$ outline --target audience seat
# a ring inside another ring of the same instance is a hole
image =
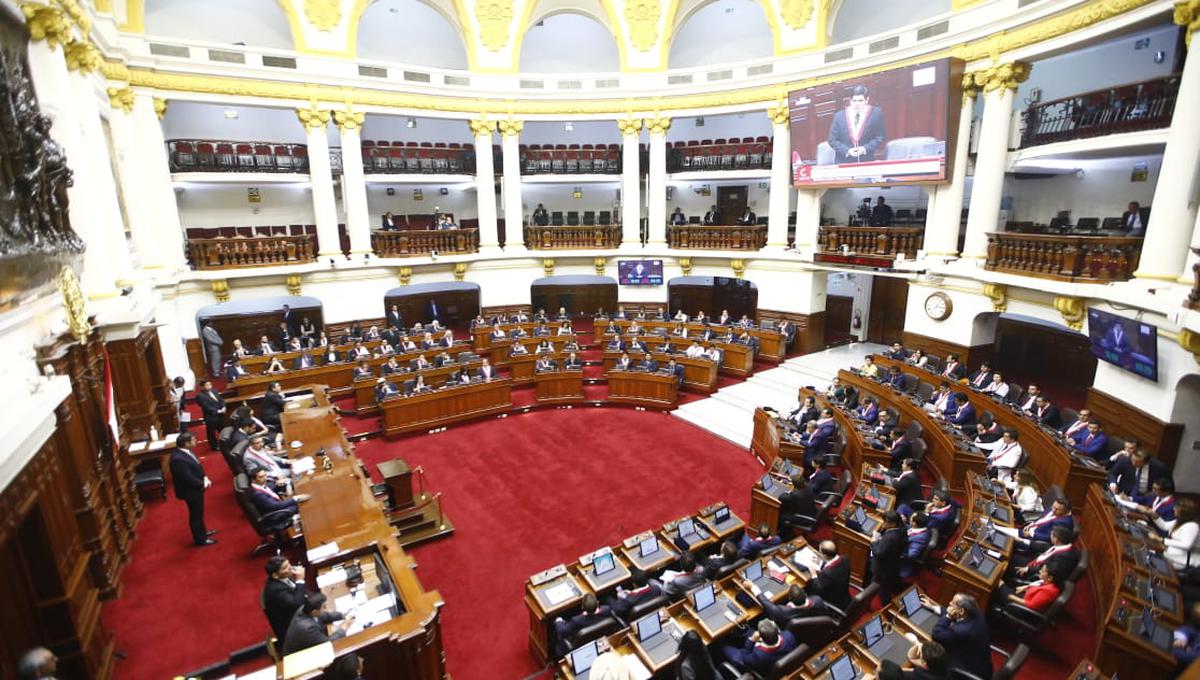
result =
[[[994,612],[1000,621],[1013,628],[1021,638],[1026,640],[1037,635],[1053,624],[1063,610],[1075,591],[1076,583],[1068,581],[1063,586],[1061,593],[1045,612],[1038,612],[1023,605],[1011,602],[1003,603]]]
[[[288,535],[287,530],[277,531],[268,528],[268,523],[275,520],[284,515],[291,515],[289,510],[280,510],[264,515],[260,514],[250,498],[250,481],[245,473],[239,473],[234,478],[234,492],[239,506],[245,516],[260,538],[260,543],[252,549],[250,554],[253,558],[268,550],[273,550],[276,555],[286,551],[292,545],[292,540]]]
[[[616,633],[623,628],[622,622],[614,614],[610,615],[578,631],[567,639],[560,641],[563,645],[559,648],[563,651],[573,650],[590,641]]]
[[[722,662],[720,671],[725,677],[743,680],[750,678],[757,680],[781,680],[800,668],[806,658],[813,653],[813,649],[805,644],[799,644],[793,650],[775,660],[764,675],[754,671],[743,671],[727,661]]]

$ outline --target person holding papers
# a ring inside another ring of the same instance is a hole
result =
[[[344,616],[340,612],[324,610],[328,598],[320,592],[307,595],[301,608],[296,611],[290,622],[283,642],[282,653],[286,655],[344,637],[354,618],[353,612]],[[337,621],[341,621],[334,629],[331,635],[329,631],[330,625]]]
[[[851,573],[849,561],[838,553],[836,545],[832,540],[826,540],[819,543],[816,563],[811,566],[799,565],[801,571],[808,573],[811,577],[805,586],[805,591],[811,596],[816,596],[843,611],[848,608],[851,598],[849,590]]]
[[[1176,503],[1174,495],[1174,482],[1169,478],[1161,478],[1152,483],[1151,492],[1147,495],[1135,495],[1132,500],[1137,504],[1138,509],[1150,516],[1161,533],[1168,533],[1176,520]]]

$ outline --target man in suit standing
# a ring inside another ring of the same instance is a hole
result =
[[[869,104],[869,90],[860,84],[852,89],[849,104],[845,109],[835,114],[826,140],[835,153],[835,163],[858,163],[876,160],[877,153],[884,144],[886,135],[886,125],[883,110]]]
[[[280,555],[276,555],[269,558],[265,566],[267,576],[261,597],[262,607],[277,640],[282,641],[285,637],[291,620],[304,603],[306,592],[303,582],[303,569],[291,565],[287,557]]]
[[[921,566],[919,561],[931,539],[931,534],[927,526],[929,517],[923,513],[916,513],[910,518],[909,527],[906,532],[907,540],[906,547],[901,559],[899,571],[899,578],[906,580],[915,576]]]
[[[224,399],[213,389],[211,380],[204,380],[201,384],[201,389],[196,395],[195,399],[202,409],[208,445],[211,450],[219,450],[219,434],[223,424],[226,408]]]
[[[281,431],[280,417],[286,406],[286,401],[282,393],[282,387],[280,382],[274,380],[269,386],[263,398],[261,409],[261,420],[276,432]]]
[[[293,336],[298,334],[298,328],[299,320],[288,304],[284,304],[282,310],[282,321],[289,333],[288,340]],[[286,341],[282,344],[286,346]]]
[[[428,306],[430,321],[439,321],[441,310],[439,305],[435,299],[431,299]]]
[[[668,361],[668,363],[664,368],[668,373],[674,375],[677,381],[677,385],[682,385],[684,377],[684,368],[676,362],[675,358],[671,357]]]
[[[819,544],[818,549],[821,561],[821,566],[804,587],[807,594],[819,596],[826,602],[844,611],[848,608],[851,598],[849,588],[851,574],[849,561],[838,554],[836,544],[830,540],[824,540]],[[806,567],[800,566],[801,571],[809,571]]]
[[[898,593],[903,584],[900,575],[900,562],[905,553],[907,542],[905,531],[900,525],[900,517],[894,510],[884,514],[882,526],[877,530],[872,538],[871,557],[870,564],[874,582],[880,584],[880,600],[887,603]]]
[[[993,671],[990,647],[990,635],[986,619],[977,602],[971,595],[960,593],[955,594],[945,609],[925,596],[921,597],[923,604],[932,611],[941,615],[932,633],[933,640],[946,648],[948,658],[947,668],[960,668],[982,678],[991,678]]]
[[[804,524],[806,517],[810,522],[817,512],[814,494],[807,484],[803,474],[796,474],[791,477],[792,489],[779,497],[779,507],[778,532],[781,537],[793,535],[793,529],[798,528]]]
[[[354,619],[353,614],[345,617],[340,613],[323,611],[327,600],[325,595],[319,592],[306,595],[303,606],[295,614],[289,624],[282,648],[282,653],[286,655],[344,637],[346,630]],[[343,621],[331,635],[327,629],[331,623],[339,620]]]
[[[919,477],[916,471],[916,462],[911,458],[904,458],[900,464],[900,474],[892,479],[891,485],[895,492],[897,508],[906,507],[910,508],[915,501],[924,500]]]
[[[176,449],[170,453],[169,464],[176,497],[185,502],[188,508],[189,525],[194,545],[199,546],[214,545],[217,541],[211,537],[216,531],[207,531],[204,521],[204,493],[211,485],[211,481],[205,474],[203,466],[192,450],[195,444],[195,436],[188,432],[183,432],[176,437]]]
[[[211,323],[205,323],[201,330],[201,335],[209,365],[210,375],[216,376],[220,375],[222,363],[223,345],[223,340]]]
[[[402,315],[399,310],[398,305],[393,304],[390,309],[387,316],[387,321],[389,326],[394,329],[401,330],[404,328],[404,320]]]

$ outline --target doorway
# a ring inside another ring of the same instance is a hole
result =
[[[908,283],[907,279],[875,275],[872,282],[869,320],[867,326],[867,341],[888,345],[901,339],[906,315],[908,290]]]
[[[741,185],[737,186],[717,186],[717,206],[722,218],[721,223],[725,225],[734,225],[744,212],[748,202],[748,185]]]

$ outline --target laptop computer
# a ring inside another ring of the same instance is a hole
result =
[[[677,654],[678,648],[677,636],[678,630],[669,618],[665,629],[662,625],[658,610],[634,622],[634,627],[638,641],[655,666],[664,664]]]
[[[1164,650],[1169,650],[1173,641],[1173,635],[1172,631],[1163,626],[1159,626],[1154,620],[1153,615],[1153,610],[1149,607],[1145,607],[1142,612],[1141,621],[1142,635],[1149,640],[1156,646]]]
[[[569,659],[573,673],[580,680],[587,680],[590,669],[598,656],[598,641],[592,641],[574,650],[569,653]]]
[[[858,671],[854,666],[851,658],[848,654],[841,657],[829,667],[829,675],[832,680],[855,680],[858,676]]]

